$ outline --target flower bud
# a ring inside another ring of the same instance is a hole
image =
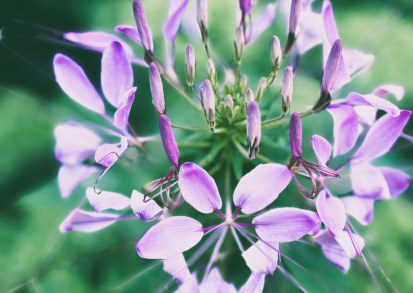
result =
[[[243,75],[240,80],[240,91],[241,95],[244,95],[248,85],[248,79],[246,75]]]
[[[249,158],[254,159],[258,153],[259,149],[259,146],[261,138],[261,116],[260,111],[258,105],[254,100],[247,105],[247,137],[249,149]]]
[[[293,69],[291,66],[287,66],[287,68],[285,69],[282,81],[281,93],[282,99],[282,111],[283,113],[287,113],[292,101],[293,91],[293,82],[294,76]]]
[[[253,91],[252,92],[251,88],[247,88],[244,95],[244,99],[247,104],[249,104],[249,103],[254,101],[255,99]]]
[[[148,52],[153,53],[153,45],[152,34],[145,15],[141,0],[134,0],[133,3],[133,12],[135,20],[136,21],[138,34],[142,44],[142,47]]]
[[[213,130],[215,126],[215,97],[214,92],[212,88],[212,86],[209,80],[205,80],[202,85],[200,90],[200,94],[202,106],[204,110],[204,112],[206,119],[210,126],[211,130]]]
[[[227,107],[231,107],[229,108],[233,107],[234,103],[233,99],[230,95],[226,95],[225,98],[225,100],[224,105]]]
[[[197,14],[196,12],[197,17],[197,21],[203,37],[204,37],[204,32],[206,32],[208,28],[208,0],[197,0]]]
[[[271,60],[273,71],[274,72],[278,71],[281,66],[282,60],[282,54],[280,42],[279,38],[277,36],[273,36],[271,42]]]
[[[208,76],[211,82],[212,88],[215,89],[216,89],[218,85],[218,81],[216,69],[214,64],[213,60],[209,58],[207,61],[207,66]]]
[[[239,2],[240,8],[243,14],[246,15],[250,13],[252,6],[252,1],[250,0],[239,0]]]
[[[327,93],[334,89],[335,83],[337,79],[340,63],[342,56],[342,45],[339,39],[334,42],[334,43],[330,51],[324,70],[322,81],[322,92]]]
[[[289,33],[295,35],[296,33],[297,26],[298,24],[302,6],[302,0],[292,0],[291,5],[289,23]]]
[[[160,114],[158,118],[160,133],[165,152],[169,160],[173,166],[178,167],[179,157],[179,151],[178,146],[173,133],[170,121],[167,115],[165,114]]]
[[[259,82],[258,89],[257,87],[256,98],[257,102],[261,101],[262,98],[264,94],[267,87],[267,78],[263,77],[262,77]]]
[[[150,87],[152,98],[152,103],[156,110],[158,114],[163,114],[165,111],[165,102],[164,97],[163,86],[161,78],[160,73],[157,66],[154,62],[152,62],[149,67],[149,75]]]
[[[293,157],[301,157],[302,155],[302,128],[301,121],[299,113],[295,112],[291,114],[290,123],[290,127],[289,131],[290,139],[290,144],[291,150]]]
[[[188,86],[192,87],[194,85],[195,79],[196,68],[195,55],[193,47],[189,43],[186,48],[185,61],[186,77],[186,81],[188,85]]]
[[[238,27],[236,34],[236,37],[234,41],[235,55],[236,62],[239,63],[241,62],[242,54],[245,41],[244,38],[244,34],[243,29],[242,27]]]

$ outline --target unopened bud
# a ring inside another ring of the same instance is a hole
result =
[[[281,91],[282,101],[282,111],[283,113],[287,113],[292,101],[293,91],[293,82],[294,76],[293,69],[291,66],[287,66],[287,68],[285,69],[282,81]]]
[[[208,20],[208,0],[197,0],[197,20],[202,36],[203,41],[205,44],[207,40]]]
[[[227,108],[228,107],[232,108],[234,104],[233,98],[229,95],[226,95],[225,98],[225,100],[224,104]]]
[[[248,106],[249,103],[254,101],[255,99],[253,91],[252,92],[251,88],[247,88],[244,95],[244,99]]]
[[[202,106],[203,107],[206,119],[210,126],[211,130],[213,130],[215,126],[215,97],[213,89],[211,84],[209,80],[205,80],[202,85],[200,90],[200,94]]]
[[[258,153],[259,149],[259,146],[261,138],[261,116],[260,111],[258,105],[254,100],[247,105],[247,137],[249,149],[249,158],[254,159]]]
[[[273,36],[271,42],[271,60],[273,71],[273,72],[277,72],[281,66],[282,60],[282,54],[280,42],[279,38],[277,36]]]
[[[161,78],[160,73],[157,66],[154,62],[152,62],[149,67],[149,75],[150,87],[152,98],[152,103],[154,106],[158,114],[163,114],[165,111],[165,102],[164,97],[163,86]]]
[[[263,77],[262,77],[259,82],[259,83],[256,94],[256,100],[257,102],[261,101],[261,100],[264,95],[265,91],[267,87],[267,78]]]
[[[236,34],[236,37],[234,41],[235,55],[236,62],[239,63],[241,62],[244,44],[245,43],[244,36],[243,28],[242,27],[238,27]]]
[[[342,45],[339,39],[334,42],[334,43],[330,51],[324,70],[322,81],[322,92],[328,93],[334,89],[337,80],[339,68],[342,56]]]
[[[195,55],[193,47],[189,43],[186,48],[185,60],[186,80],[187,84],[191,87],[194,85],[195,79],[196,68]]]
[[[296,34],[296,30],[298,25],[299,19],[301,13],[302,5],[302,0],[292,0],[291,5],[289,23],[289,33],[293,34],[294,35]]]
[[[239,0],[239,2],[240,8],[243,14],[246,15],[250,13],[252,6],[252,1],[250,0]]]
[[[160,133],[165,152],[168,158],[172,165],[176,167],[178,166],[179,158],[179,151],[177,143],[173,133],[170,121],[167,115],[165,114],[161,114],[158,118]]]
[[[302,155],[302,128],[301,121],[299,113],[295,112],[291,114],[290,123],[289,133],[290,137],[290,146],[293,157],[301,157]]]
[[[248,85],[248,79],[246,75],[243,75],[240,80],[240,91],[241,95],[244,95]]]
[[[218,85],[218,81],[216,69],[214,64],[213,60],[209,58],[207,61],[207,66],[208,76],[211,82],[212,88],[215,89],[216,89]]]
[[[134,0],[133,3],[133,12],[135,20],[136,21],[138,34],[142,44],[142,47],[148,52],[153,53],[153,45],[152,34],[145,15],[141,0]]]

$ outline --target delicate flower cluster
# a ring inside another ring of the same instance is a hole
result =
[[[190,13],[187,0],[169,1],[168,17],[163,28],[167,51],[164,63],[158,56],[141,0],[133,0],[133,10],[136,26],[118,25],[115,30],[144,48],[143,59],[135,56],[130,46],[117,36],[103,32],[67,33],[64,38],[87,48],[102,52],[101,89],[114,114],[109,114],[102,98],[79,65],[67,56],[56,54],[53,64],[57,83],[72,100],[107,119],[107,126],[72,122],[55,127],[56,157],[63,164],[58,176],[61,195],[66,198],[87,177],[102,169],[97,183],[113,164],[130,148],[135,147],[144,152],[143,144],[155,139],[151,137],[138,137],[128,121],[136,89],[133,85],[132,63],[148,68],[152,103],[158,118],[161,142],[171,166],[164,176],[147,184],[143,193],[133,189],[131,197],[90,187],[86,191],[86,199],[94,211],[88,211],[80,206],[74,209],[61,225],[61,232],[71,231],[94,232],[123,219],[158,221],[138,241],[136,251],[141,258],[162,260],[164,270],[179,283],[178,292],[237,292],[234,286],[224,281],[215,265],[226,236],[231,234],[251,275],[238,292],[262,292],[266,276],[273,274],[277,268],[289,279],[298,284],[279,260],[286,259],[300,266],[281,251],[283,246],[306,237],[319,246],[326,257],[343,272],[349,271],[350,260],[363,254],[365,243],[349,220],[353,218],[363,225],[368,225],[372,220],[375,201],[396,198],[409,187],[410,177],[399,169],[374,166],[374,160],[386,154],[400,137],[411,115],[411,111],[401,110],[387,99],[388,94],[401,99],[404,93],[400,86],[384,85],[367,94],[352,92],[344,98],[337,98],[337,91],[352,80],[354,75],[372,64],[374,57],[356,50],[343,48],[336,26],[331,3],[324,0],[321,12],[313,11],[312,1],[292,0],[286,12],[277,2],[268,4],[259,17],[251,15],[257,9],[252,0],[239,0],[238,23],[234,33],[234,69],[224,68],[225,78],[221,83],[215,62],[219,62],[208,38],[208,0],[198,0],[196,12]],[[261,78],[255,92],[249,86],[248,77],[242,74],[242,64],[247,47],[273,24],[277,9],[289,17],[287,38],[283,50],[278,36],[272,36],[270,48],[270,74]],[[319,95],[310,109],[304,113],[290,112],[294,91],[294,80],[299,58],[318,43],[323,45],[323,74]],[[185,14],[197,20],[199,34],[207,59],[207,78],[199,82],[194,47],[188,43],[185,53],[185,78],[179,79],[174,70],[175,40]],[[167,113],[163,85],[164,81],[169,84],[194,108],[194,113],[203,115],[208,127],[196,128],[171,123]],[[325,110],[332,116],[334,144],[319,135],[313,135],[310,142],[318,163],[305,159],[308,155],[303,153],[302,118]],[[271,129],[289,123],[290,155],[285,164],[275,163],[259,153],[264,128]],[[279,116],[264,121],[260,108],[265,95],[284,65],[289,54],[292,61],[285,66],[281,83],[281,104]],[[207,155],[185,162],[186,154],[181,155],[172,128],[197,133],[196,140],[209,146]],[[307,207],[272,207],[273,203],[292,181],[306,201]],[[173,215],[175,208],[186,203],[205,216],[193,217]],[[346,195],[335,187],[348,171],[351,182],[350,190]],[[248,172],[244,172],[242,164],[234,164],[233,152],[239,152],[245,161],[256,166]],[[205,266],[196,266],[200,258],[212,246],[211,258]],[[225,183],[220,189],[212,175],[221,173]],[[187,261],[183,253],[202,243]],[[240,179],[233,190],[234,168]],[[205,227],[200,223],[218,220],[217,224]],[[119,141],[113,143],[105,140],[112,137]],[[184,80],[191,94],[181,85]],[[225,195],[224,207],[220,193]]]

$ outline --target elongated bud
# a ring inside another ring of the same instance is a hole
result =
[[[216,89],[218,85],[218,81],[216,69],[214,64],[213,60],[209,58],[207,61],[207,66],[208,76],[211,82],[212,88],[215,89]]]
[[[254,100],[247,105],[247,135],[249,150],[249,158],[254,159],[258,153],[259,149],[259,146],[261,138],[261,116],[260,111],[258,105]]]
[[[299,113],[295,112],[291,114],[290,123],[290,127],[289,131],[290,139],[290,144],[291,150],[293,157],[301,157],[302,155],[302,128],[301,121]]]
[[[211,130],[213,130],[215,126],[215,97],[214,92],[212,88],[212,86],[209,80],[205,80],[200,90],[200,94],[202,106],[203,107],[206,119],[210,126]]]
[[[202,36],[203,42],[206,43],[208,38],[208,32],[207,34],[208,26],[208,0],[197,0],[197,20]]]
[[[252,1],[250,0],[239,0],[239,2],[240,8],[243,14],[246,15],[250,13],[252,6]]]
[[[252,92],[251,88],[247,88],[245,92],[244,99],[247,104],[249,104],[249,103],[254,101],[255,99],[253,91]]]
[[[133,3],[133,12],[135,20],[136,21],[138,34],[142,44],[143,48],[147,51],[151,53],[153,53],[153,45],[152,34],[145,15],[141,0],[134,0]]]
[[[322,92],[327,93],[334,89],[335,83],[337,79],[340,62],[340,60],[342,57],[342,45],[340,40],[339,39],[334,42],[334,43],[330,51],[325,67],[323,75],[322,84]]]
[[[240,91],[241,95],[244,95],[246,91],[248,84],[248,79],[246,75],[243,75],[240,80]]]
[[[153,61],[150,65],[149,70],[149,75],[150,87],[152,98],[152,103],[156,110],[158,114],[163,114],[165,111],[165,102],[164,97],[163,86],[160,74],[157,66]]]
[[[238,27],[236,34],[236,37],[234,41],[235,55],[236,62],[239,63],[241,62],[244,45],[245,42],[244,37],[243,27]]]
[[[178,146],[173,133],[170,121],[167,115],[165,114],[160,114],[158,118],[159,126],[161,137],[165,152],[169,160],[173,166],[178,167],[179,157],[179,151]]]
[[[271,42],[271,60],[273,72],[277,72],[281,66],[282,60],[282,54],[280,42],[279,38],[277,36],[273,36]]]
[[[293,69],[291,66],[287,66],[284,73],[282,81],[281,93],[282,99],[282,111],[283,113],[287,113],[292,101],[293,91],[293,82],[294,76]]]
[[[226,95],[225,98],[225,100],[224,104],[227,108],[228,107],[232,108],[234,104],[233,98],[229,95]]]
[[[194,50],[191,44],[187,44],[185,58],[186,79],[187,85],[191,87],[194,85],[195,79],[196,68],[195,55]]]
[[[263,77],[262,77],[259,82],[259,83],[256,94],[256,101],[259,102],[260,102],[264,94],[267,87],[267,78]]]
[[[295,35],[301,12],[302,4],[302,0],[292,0],[291,5],[289,23],[289,33]]]

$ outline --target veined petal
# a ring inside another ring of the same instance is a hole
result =
[[[349,76],[353,76],[358,73],[369,67],[374,63],[375,59],[374,55],[365,53],[355,49],[350,49],[344,48],[343,51],[343,57],[347,72],[348,72]]]
[[[340,199],[344,205],[347,215],[351,216],[357,220],[360,224],[365,225],[370,224],[373,218],[374,210],[374,199],[365,198],[356,196],[348,196],[346,197],[341,197]]]
[[[205,170],[194,163],[190,162],[186,162],[180,167],[178,184],[185,201],[201,213],[210,213],[221,208],[222,203],[217,186],[213,178]]]
[[[155,219],[159,217],[163,214],[163,211],[161,207],[152,199],[146,202],[144,200],[144,195],[141,193],[135,190],[133,190],[131,198],[131,207],[134,212],[141,220],[145,221],[149,221]]]
[[[317,234],[320,229],[321,221],[316,212],[295,208],[275,208],[254,218],[252,222],[259,237],[266,241],[279,243],[295,241],[303,237],[304,235],[309,234],[313,235]]]
[[[129,124],[129,117],[132,105],[134,101],[135,95],[137,88],[135,87],[123,94],[123,96],[121,100],[121,104],[117,111],[115,112],[114,117],[114,124],[117,128],[121,129],[125,129]]]
[[[180,254],[175,255],[164,260],[163,265],[163,270],[169,274],[173,277],[173,279],[182,284],[183,283],[190,280],[191,276],[186,262],[184,257],[182,253],[178,253]]]
[[[196,275],[194,272],[193,274],[191,274],[189,279],[185,282],[179,286],[179,287],[176,292],[179,293],[188,293],[199,292],[199,286]]]
[[[397,106],[385,99],[377,96],[373,94],[370,94],[362,95],[358,93],[350,93],[345,100],[346,100],[347,104],[349,104],[355,106],[370,106],[380,110],[382,110],[390,114],[394,117],[396,117],[400,115],[400,110]]]
[[[405,92],[403,87],[397,85],[391,84],[387,84],[378,87],[374,90],[372,94],[379,97],[384,98],[388,98],[386,97],[390,94],[393,95],[399,102],[403,97]]]
[[[332,151],[332,147],[330,143],[323,137],[318,135],[313,135],[311,138],[312,147],[315,154],[320,165],[326,165],[331,155]]]
[[[299,21],[299,31],[296,42],[297,51],[300,56],[304,55],[308,51],[312,48],[319,44],[321,44],[324,36],[323,23],[322,18],[320,13],[314,13],[311,9],[311,5],[306,6],[305,7],[303,3],[303,7]]]
[[[251,270],[254,274],[258,275],[263,274],[272,274],[275,270],[277,266],[279,255],[279,245],[276,243],[269,243],[259,240],[249,248],[242,253],[242,257],[243,257],[247,265]]]
[[[327,110],[333,118],[334,124],[334,137],[333,156],[341,155],[346,153],[351,150],[354,146],[357,140],[359,132],[358,131],[358,118],[357,114],[351,106],[345,105],[341,105],[337,106],[329,106]]]
[[[318,234],[314,239],[320,245],[323,252],[327,259],[337,267],[344,273],[347,273],[350,267],[350,259],[345,252],[329,233],[328,231],[323,231]]]
[[[252,273],[245,284],[240,288],[239,293],[262,293],[264,288],[265,282],[265,275],[261,274],[262,275],[256,275]]]
[[[103,52],[102,59],[101,82],[103,92],[106,98],[115,108],[119,108],[122,103],[122,95],[133,86],[133,73],[131,64],[125,51],[120,43],[116,42],[112,42],[108,48]]]
[[[278,164],[261,164],[242,177],[235,189],[233,197],[234,204],[245,214],[252,214],[263,209],[274,201],[283,190],[284,190],[291,180],[293,176],[292,172],[286,166]]]
[[[233,285],[226,282],[222,277],[218,269],[217,268],[213,268],[206,279],[205,280],[200,286],[200,293],[222,292],[229,293],[236,293],[237,291]]]
[[[409,188],[410,180],[411,180],[409,175],[400,170],[388,167],[380,167],[379,169],[382,173],[388,185],[391,197],[394,198],[400,195]]]
[[[180,24],[187,5],[189,1],[190,0],[169,0],[168,18],[165,23],[163,27],[163,31],[164,35],[170,42],[174,42],[179,29]]]
[[[334,238],[349,258],[354,258],[359,255],[361,254],[362,248],[363,250],[365,244],[364,240],[360,235],[351,233],[351,236],[348,232],[344,231],[339,232],[341,233],[336,234]]]
[[[97,167],[84,165],[64,165],[60,167],[58,174],[58,184],[61,196],[65,198],[69,197],[77,186],[84,180],[88,177],[95,173],[99,170]]]
[[[333,44],[339,37],[334,15],[331,3],[329,0],[325,0],[324,2],[323,0],[322,14],[325,32],[325,35],[328,41],[328,43]]]
[[[346,222],[346,215],[344,206],[340,199],[331,195],[324,190],[322,190],[317,197],[316,202],[317,213],[327,229],[335,235],[344,229]]]
[[[82,68],[78,64],[68,57],[62,54],[56,54],[53,62],[55,77],[57,82],[61,88],[70,98],[84,107],[99,114],[105,114],[105,108],[100,96],[85,74]]]
[[[370,126],[373,125],[376,120],[377,113],[377,109],[373,107],[369,106],[354,106],[353,109],[355,110],[359,117],[359,119],[361,122]]]
[[[136,248],[140,257],[150,259],[166,259],[184,251],[188,250],[197,244],[203,236],[202,225],[197,221],[189,217],[181,216],[173,216],[165,219],[150,228],[139,241]]]
[[[359,196],[371,198],[376,199],[388,199],[391,197],[388,185],[384,176],[381,171],[377,168],[368,163],[354,163],[356,164],[351,164],[350,171],[351,180],[352,184],[352,188],[355,194]]]
[[[121,139],[120,143],[110,144],[104,144],[100,146],[97,150],[95,154],[95,161],[100,164],[108,168],[110,167],[121,157],[128,147],[128,142],[126,138],[122,136]]]
[[[138,31],[135,27],[128,25],[119,25],[115,27],[115,31],[122,33],[122,34],[130,39],[139,45],[142,46],[142,42],[139,35]]]
[[[271,3],[267,5],[263,12],[254,20],[253,20],[246,37],[246,44],[251,43],[261,35],[265,30],[269,28],[274,21],[276,15],[277,3],[279,2],[274,2],[276,3]]]
[[[409,119],[411,115],[411,111],[401,110],[399,117],[394,117],[388,114],[383,116],[378,120],[374,124],[370,129],[365,138],[362,144],[357,151],[353,156],[353,160],[364,161],[370,161],[375,159],[387,153],[402,133],[403,130]]]
[[[73,210],[61,224],[60,229],[61,232],[68,232],[73,230],[83,232],[94,232],[102,229],[116,222],[120,216],[115,214],[104,213],[90,212],[85,211],[77,208],[78,209]]]
[[[130,206],[131,202],[130,198],[118,193],[111,192],[105,191],[101,191],[97,194],[94,188],[88,188],[86,191],[86,196],[90,204],[96,212],[101,212],[108,209],[119,210],[125,209]]]

